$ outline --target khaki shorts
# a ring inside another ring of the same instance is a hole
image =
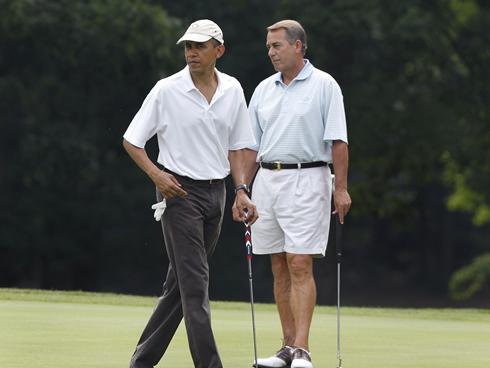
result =
[[[253,185],[252,199],[258,209],[259,219],[251,226],[253,253],[258,254],[271,254],[284,252],[296,254],[308,254],[321,257],[325,256],[327,246],[331,214],[331,174],[328,166],[314,168],[275,170],[259,169]]]

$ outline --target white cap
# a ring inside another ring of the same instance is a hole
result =
[[[213,38],[220,42],[220,43],[224,43],[223,35],[222,31],[218,25],[212,21],[207,19],[205,19],[196,21],[190,25],[185,33],[177,42],[177,44],[183,41],[205,42]]]

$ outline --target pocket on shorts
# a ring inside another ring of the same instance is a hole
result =
[[[323,170],[318,170],[318,173],[315,173],[315,175],[308,175],[309,183],[309,187],[312,193],[320,200],[328,200],[331,195],[331,184],[327,181],[330,173],[328,169],[326,174]]]

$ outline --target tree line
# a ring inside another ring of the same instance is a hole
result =
[[[490,11],[488,2],[473,0],[444,0],[397,2],[378,0],[289,1],[285,0],[213,0],[208,2],[123,0],[54,1],[2,0],[0,18],[0,144],[0,286],[75,289],[158,294],[167,266],[159,225],[153,222],[151,207],[155,193],[151,183],[133,164],[121,147],[122,134],[155,81],[184,67],[183,49],[175,43],[191,21],[202,18],[214,19],[224,31],[226,51],[217,68],[239,79],[248,100],[259,82],[273,72],[265,47],[266,27],[279,19],[292,18],[301,22],[309,35],[307,57],[317,67],[332,74],[342,88],[347,116],[351,157],[349,187],[354,203],[345,226],[343,286],[347,303],[369,305],[468,305],[448,298],[470,298],[466,303],[489,306],[490,198],[490,144],[489,113]],[[217,251],[211,263],[211,298],[242,301],[248,297],[242,225],[233,223],[228,210]],[[326,258],[315,263],[321,304],[332,303],[335,297],[335,261],[331,243]],[[258,301],[272,301],[271,276],[268,257],[254,257],[254,280]],[[149,143],[149,154],[156,158],[156,143]],[[228,181],[228,209],[233,185]]]

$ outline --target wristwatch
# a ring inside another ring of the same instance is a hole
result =
[[[242,184],[238,185],[235,189],[235,195],[238,191],[243,190],[248,194],[250,194],[250,192],[249,188],[247,184]]]

